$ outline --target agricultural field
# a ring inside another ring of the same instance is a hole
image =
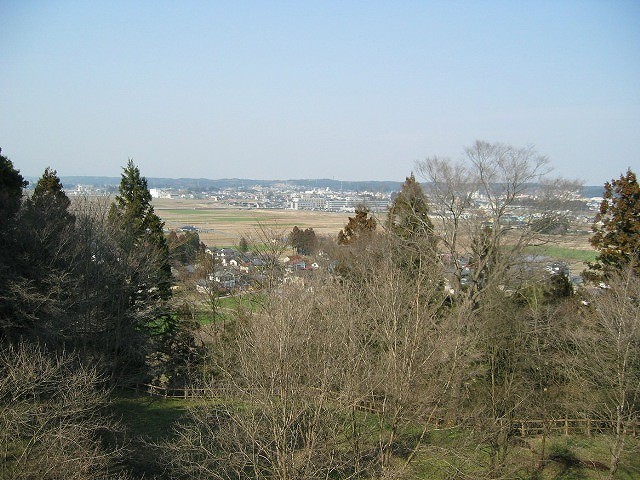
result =
[[[234,208],[221,203],[208,200],[174,199],[154,199],[153,204],[155,211],[165,223],[167,229],[178,229],[184,226],[194,226],[198,228],[201,240],[209,246],[224,247],[237,245],[240,237],[252,238],[261,225],[277,231],[289,232],[295,225],[302,229],[312,227],[318,235],[336,236],[338,232],[347,223],[349,214],[318,211],[275,210]],[[532,254],[547,256],[567,263],[572,273],[577,274],[584,270],[586,261],[594,261],[596,253],[589,243],[590,233],[580,232],[563,235],[549,235],[538,245],[528,247],[527,251]]]
[[[312,227],[318,235],[330,235],[335,236],[348,220],[348,214],[327,212],[311,211],[279,210],[245,209],[232,208],[216,202],[205,200],[164,199],[153,199],[153,205],[155,211],[165,223],[166,228],[175,230],[184,226],[196,226],[199,230],[199,235],[202,241],[209,246],[215,246],[219,247],[236,245],[242,236],[249,238],[253,236],[258,228],[262,225],[277,231],[281,230],[289,232],[295,225],[302,229]]]
[[[580,233],[571,233],[564,235],[550,235],[537,245],[532,245],[526,248],[527,252],[534,255],[540,255],[552,258],[566,263],[572,274],[576,275],[581,273],[586,267],[586,262],[591,262],[595,261],[597,254],[596,250],[590,245],[589,240],[592,234],[582,232]]]

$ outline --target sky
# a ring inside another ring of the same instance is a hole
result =
[[[457,160],[475,140],[530,146],[549,157],[555,174],[597,186],[631,168],[640,171],[640,8],[638,0],[371,1],[70,1],[0,0],[0,147],[24,176],[38,176],[50,165],[60,176],[81,175],[118,176],[131,157],[146,177],[287,179],[330,178],[345,180],[404,180],[418,161],[437,155]]]

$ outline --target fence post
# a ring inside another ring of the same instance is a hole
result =
[[[568,436],[569,434],[569,422],[568,418],[565,418],[564,421],[564,432],[565,436]]]

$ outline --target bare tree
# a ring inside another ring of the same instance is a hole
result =
[[[4,479],[93,479],[124,478],[124,473],[119,463],[123,447],[116,444],[114,435],[119,429],[118,424],[104,415],[103,410],[108,401],[108,393],[102,386],[96,369],[83,365],[75,355],[57,355],[50,358],[42,348],[25,344],[0,348],[0,476]]]
[[[608,288],[601,292],[592,299],[590,310],[583,316],[579,325],[574,325],[569,335],[576,350],[572,372],[581,387],[579,394],[583,401],[575,402],[595,417],[607,420],[613,427],[613,440],[610,446],[611,456],[609,473],[610,479],[615,477],[627,439],[640,417],[640,279],[633,272],[633,264],[611,278]]]
[[[176,471],[197,478],[223,478],[308,479],[338,476],[342,478],[397,477],[406,472],[430,430],[435,428],[450,389],[454,371],[464,363],[463,315],[447,314],[439,272],[423,268],[419,278],[401,267],[396,255],[402,255],[401,245],[380,240],[378,244],[371,243],[362,263],[352,264],[353,276],[338,279],[322,275],[305,283],[282,284],[268,296],[261,310],[238,321],[238,335],[227,363],[217,364],[217,370],[224,372],[224,380],[216,379],[215,391],[229,400],[222,405],[194,410],[190,421],[178,430],[178,442],[168,445]],[[416,424],[421,427],[420,434],[415,435]]]
[[[281,282],[283,271],[283,266],[282,259],[284,255],[290,248],[289,233],[286,229],[275,224],[258,223],[256,229],[250,234],[246,235],[250,244],[253,248],[252,253],[259,261],[260,276],[256,277],[258,286],[264,288],[268,291]]]
[[[447,307],[447,296],[442,286],[443,272],[433,257],[433,245],[428,241],[423,244],[419,256],[415,248],[410,254],[406,251],[404,239],[389,234],[378,241],[376,254],[369,253],[361,268],[372,269],[371,275],[359,275],[347,286],[359,310],[360,330],[369,343],[367,350],[373,372],[364,394],[368,395],[378,419],[377,432],[378,466],[386,476],[391,477],[402,474],[410,464],[428,432],[435,428],[451,393],[456,371],[464,366],[469,346],[462,334],[465,328],[462,304],[452,308]],[[404,443],[406,449],[404,461],[400,463],[393,459],[399,443]],[[421,429],[420,434],[407,442],[407,432],[418,425]],[[407,268],[405,256],[412,259],[412,268]]]
[[[338,326],[336,322],[329,324],[319,308],[319,296],[295,284],[286,284],[279,288],[284,294],[266,302],[264,310],[253,318],[247,318],[241,323],[231,363],[218,366],[225,374],[224,382],[215,384],[233,402],[211,408],[193,410],[191,418],[193,422],[180,428],[178,441],[170,446],[176,470],[195,478],[215,478],[300,479],[326,478],[329,472],[345,471],[343,424],[345,416],[340,414],[343,407],[334,383],[340,376],[338,370],[341,364],[336,361],[337,334],[331,327]]]
[[[452,388],[454,393],[451,411],[457,412],[458,422],[472,426],[479,446],[488,452],[487,477],[492,478],[513,475],[508,463],[513,440],[513,421],[533,411],[535,398],[543,401],[551,409],[551,396],[545,396],[544,387],[551,388],[550,380],[536,373],[541,368],[549,370],[544,354],[549,353],[550,330],[542,327],[542,307],[528,302],[527,291],[539,284],[550,282],[549,277],[541,274],[542,266],[530,261],[525,254],[525,247],[548,240],[544,226],[556,223],[567,214],[566,208],[576,187],[575,183],[558,180],[548,180],[548,159],[530,147],[519,148],[504,144],[479,142],[465,149],[464,160],[458,161],[436,157],[429,158],[418,164],[418,171],[426,181],[435,233],[438,237],[443,263],[453,290],[454,305],[465,299],[470,302],[465,339],[469,344],[467,362],[474,367],[457,373]],[[547,412],[536,412],[544,418]]]
[[[460,161],[453,161],[447,158],[431,157],[417,164],[418,171],[428,183],[428,193],[433,206],[431,211],[436,220],[435,225],[440,243],[444,249],[444,257],[453,274],[454,288],[458,290],[467,285],[470,296],[476,298],[489,269],[503,278],[514,263],[521,262],[524,248],[542,240],[541,236],[540,219],[544,215],[556,222],[565,212],[571,195],[577,188],[577,183],[558,180],[549,180],[545,177],[549,172],[547,157],[538,153],[531,147],[519,148],[503,144],[477,141],[474,145],[465,149],[465,158]],[[468,268],[470,259],[476,261],[472,268]]]

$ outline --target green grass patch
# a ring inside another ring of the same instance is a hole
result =
[[[593,480],[608,478],[608,470],[612,437],[607,435],[596,435],[592,437],[574,436],[553,436],[547,438],[544,460],[541,464],[541,438],[514,438],[504,478],[535,480],[568,480],[572,479]],[[461,478],[483,478],[487,473],[489,459],[487,451],[475,442],[469,432],[452,430],[431,433],[412,465],[411,472],[406,478],[414,480]],[[615,479],[640,479],[640,457],[637,453],[640,446],[638,439],[628,438],[628,447],[623,455]]]
[[[234,309],[243,308],[255,313],[264,300],[264,296],[259,294],[247,294],[224,297],[219,299],[219,307],[227,309]]]
[[[229,322],[235,320],[235,312],[240,309],[251,312],[255,312],[259,310],[264,300],[264,295],[256,293],[247,293],[245,294],[222,297],[217,300],[218,308],[214,319],[210,311],[201,311],[196,316],[196,320],[202,325],[208,325],[215,322]]]
[[[541,245],[539,246],[533,246],[527,247],[526,251],[532,254],[549,256],[550,257],[564,260],[586,262],[591,261],[595,261],[598,252],[592,250],[576,249],[554,245]]]
[[[116,395],[110,408],[111,413],[118,419],[120,419],[129,432],[136,436],[140,436],[155,442],[169,438],[171,434],[173,425],[185,417],[189,405],[194,404],[194,400],[174,399],[166,399],[144,395],[140,396],[131,394],[120,393]]]
[[[547,437],[544,459],[542,459],[541,437],[513,438],[511,448],[503,478],[530,480],[568,480],[572,479],[593,480],[607,478],[610,455],[609,448],[613,440],[610,435],[580,436],[557,436]],[[486,478],[489,462],[488,452],[472,431],[457,428],[428,431],[414,460],[403,478],[407,480],[425,480]],[[201,399],[166,399],[125,393],[115,395],[111,411],[127,428],[134,438],[142,437],[154,443],[171,441],[174,427],[180,422],[187,420],[187,412],[189,407],[222,405],[242,409],[253,408],[248,404],[231,398]],[[629,480],[640,479],[640,439],[629,437],[615,478]],[[405,426],[398,433],[392,463],[398,466],[403,465],[420,432],[418,427]],[[379,419],[376,415],[358,411],[357,415],[360,428],[362,446],[374,447],[378,439],[377,430]],[[133,444],[136,449],[132,462],[141,472],[154,473],[153,469],[163,464],[162,452],[156,452],[153,461],[148,457],[153,454],[144,443]]]

